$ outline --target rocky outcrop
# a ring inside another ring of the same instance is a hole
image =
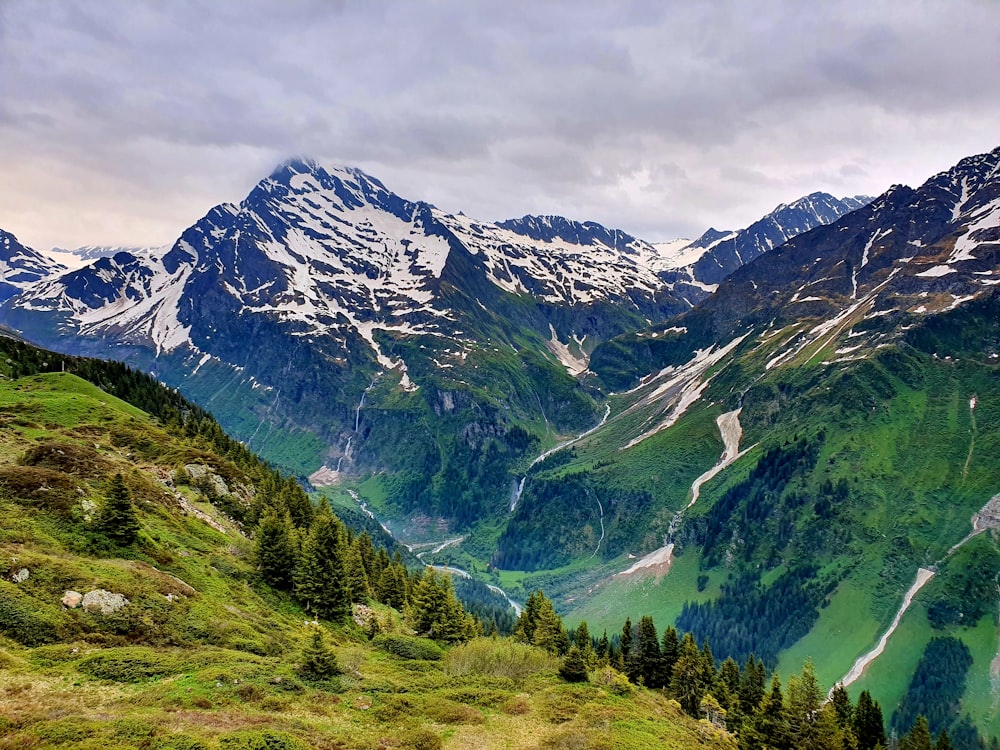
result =
[[[211,470],[211,468],[202,464],[188,464],[183,467],[194,483],[206,483],[218,496],[227,496],[231,494],[228,486],[223,478]]]
[[[130,603],[128,599],[121,594],[101,589],[95,589],[83,596],[82,603],[84,610],[105,615],[114,613],[126,606]]]

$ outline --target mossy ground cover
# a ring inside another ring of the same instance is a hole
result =
[[[6,656],[6,667],[0,677],[0,715],[5,723],[0,740],[1,748],[267,747],[352,748],[430,747],[434,748],[643,747],[735,747],[735,743],[716,730],[685,718],[676,706],[657,694],[636,689],[624,697],[599,684],[570,685],[561,681],[544,658],[516,679],[481,668],[478,673],[459,674],[445,662],[409,662],[359,646],[337,648],[339,660],[351,666],[333,691],[301,682],[283,661],[208,649],[188,655],[132,647],[128,657],[144,666],[146,673],[94,674],[85,648],[74,654],[68,644],[58,653],[50,646],[45,654],[21,653]]]

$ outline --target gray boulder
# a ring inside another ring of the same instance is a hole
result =
[[[129,604],[129,600],[120,594],[101,589],[97,589],[89,592],[83,597],[82,604],[83,608],[89,612],[97,612],[101,614],[111,614],[121,609]]]

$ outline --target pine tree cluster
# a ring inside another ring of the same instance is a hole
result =
[[[316,616],[335,622],[346,622],[354,603],[361,604],[374,600],[404,613],[408,624],[418,633],[445,642],[463,641],[482,633],[482,623],[466,612],[454,593],[449,576],[428,569],[410,574],[397,551],[391,558],[385,548],[375,546],[367,530],[357,535],[336,517],[324,499],[315,510],[299,486],[292,481],[279,479],[265,485],[258,493],[253,513],[258,519],[255,537],[255,562],[263,580],[273,588],[290,593]]]

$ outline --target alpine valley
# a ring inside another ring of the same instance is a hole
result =
[[[852,697],[865,690],[885,708],[888,728],[903,735],[921,713],[963,749],[1000,734],[999,529],[1000,525],[1000,212],[1000,148],[962,161],[916,188],[896,186],[874,199],[813,194],[779,207],[747,228],[657,244],[590,222],[538,215],[489,224],[406,199],[357,169],[294,159],[278,168],[239,203],[216,206],[168,247],[101,253],[82,268],[67,270],[0,231],[0,322],[35,344],[66,354],[120,360],[178,390],[250,450],[326,495],[336,509],[377,522],[423,560],[493,585],[520,603],[541,587],[568,623],[587,622],[591,632],[619,633],[626,616],[693,633],[719,659],[756,657],[785,677],[810,660],[824,689],[843,681]],[[928,669],[949,676],[928,688]],[[947,650],[947,669],[933,660]]]

